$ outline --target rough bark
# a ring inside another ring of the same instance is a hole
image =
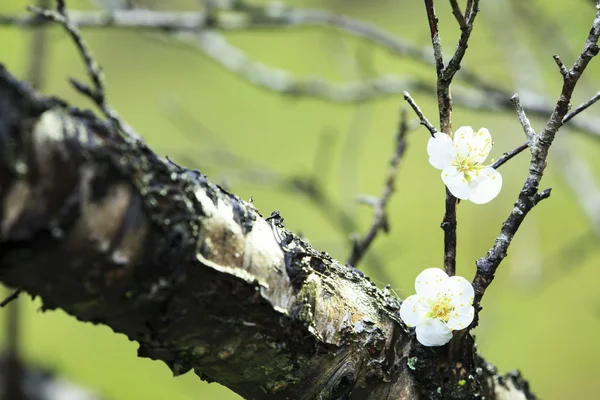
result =
[[[535,399],[518,373],[501,376],[476,353],[473,338],[464,331],[443,348],[422,348],[398,317],[400,301],[387,291],[377,289],[368,277],[316,250],[283,227],[283,220],[276,212],[266,219],[249,203],[209,182],[201,172],[188,170],[159,157],[143,144],[121,138],[110,123],[99,119],[90,112],[78,110],[59,100],[38,95],[0,66],[0,281],[42,298],[45,310],[60,308],[82,321],[105,325],[139,343],[139,356],[164,361],[176,376],[192,369],[204,380],[219,382],[248,399],[421,399],[452,398]]]

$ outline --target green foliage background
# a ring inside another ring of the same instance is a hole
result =
[[[357,220],[363,233],[370,223],[371,209],[353,202],[357,194],[380,194],[400,109],[404,103],[399,94],[356,105],[333,104],[309,98],[291,98],[254,87],[189,46],[168,37],[130,31],[87,30],[83,33],[106,72],[110,102],[148,141],[159,154],[171,156],[188,167],[198,167],[216,182],[226,179],[234,192],[245,198],[252,197],[264,216],[280,209],[288,228],[304,234],[314,246],[346,260],[349,240],[307,198],[276,186],[240,178],[242,172],[258,167],[288,176],[317,174],[329,195]],[[590,225],[552,159],[542,186],[553,188],[552,196],[527,217],[485,298],[481,323],[475,332],[481,353],[503,371],[519,368],[529,380],[535,393],[545,399],[592,399],[600,390],[600,294],[598,290],[600,251]],[[41,302],[23,298],[23,352],[28,361],[54,369],[68,378],[116,400],[180,400],[210,398],[231,399],[240,398],[219,384],[206,384],[191,373],[174,379],[164,364],[136,357],[136,344],[104,327],[81,323],[61,312],[37,312]],[[442,242],[443,188],[438,172],[428,165],[425,148],[428,134],[422,127],[409,136],[409,146],[398,177],[397,191],[390,204],[391,235],[379,237],[372,251],[383,263],[378,269],[372,256],[362,266],[382,286],[389,282],[401,298],[412,293],[413,279],[424,268],[442,266]],[[254,59],[302,75],[314,74],[336,81],[387,73],[412,74],[434,80],[434,68],[390,55],[385,50],[333,30],[306,28],[231,33],[226,36]],[[529,65],[545,85],[549,101],[556,99],[561,81],[550,55],[562,51],[536,21],[528,20],[513,9],[515,0],[484,2],[465,61],[467,65],[508,88],[518,90],[506,54],[520,45],[537,65]],[[526,153],[502,168],[505,185],[499,197],[488,205],[459,204],[458,274],[472,278],[475,260],[488,250],[510,210],[526,175]],[[311,0],[287,1],[296,6],[325,8],[376,24],[425,47],[430,44],[423,3],[415,0]],[[86,80],[82,64],[71,41],[59,28],[49,30],[49,44],[43,93],[57,95],[86,108],[92,106],[68,85],[67,76]],[[557,22],[560,36],[580,50],[595,12],[590,1],[530,0],[539,10],[538,16]],[[516,116],[454,108],[454,126],[488,127],[496,143],[492,155],[497,158],[524,140]],[[0,25],[0,61],[21,78],[26,78],[31,31]],[[600,165],[599,140],[566,130],[560,131],[597,172]],[[438,1],[444,46],[449,53],[455,45],[459,30],[444,1]],[[600,89],[600,60],[594,60],[576,97],[576,104]],[[426,93],[412,93],[432,121],[436,121],[436,101]],[[155,9],[195,9],[197,1],[151,1]],[[28,3],[18,0],[0,2],[0,12],[22,12]],[[216,151],[220,148],[253,161],[237,165]],[[70,1],[71,9],[91,9],[89,3]],[[508,41],[498,27],[508,28],[513,40]],[[566,64],[571,63],[575,55],[561,53]],[[334,140],[324,147],[320,139],[326,135]],[[534,128],[541,129],[543,121],[533,119]]]

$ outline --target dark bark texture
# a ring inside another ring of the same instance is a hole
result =
[[[473,337],[463,332],[442,348],[423,348],[399,319],[400,300],[376,286],[359,271],[338,263],[326,254],[315,250],[283,227],[283,220],[276,212],[266,219],[249,203],[209,182],[201,172],[185,169],[157,156],[145,144],[124,139],[109,121],[99,120],[93,113],[73,108],[60,100],[39,95],[0,67],[0,281],[42,299],[45,310],[60,308],[82,321],[105,325],[139,343],[139,356],[164,361],[176,376],[192,369],[204,380],[219,382],[248,399],[438,399],[446,398],[533,399],[527,384],[517,373],[501,376],[475,352]]]

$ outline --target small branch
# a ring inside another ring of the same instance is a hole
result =
[[[458,23],[461,30],[467,28],[467,24],[464,16],[457,1],[458,0],[450,0],[450,2],[453,14],[455,17]]]
[[[515,93],[511,98],[511,102],[514,104],[519,121],[522,127],[526,137],[529,144],[532,144],[535,137],[535,132],[531,125],[529,120],[526,115],[525,111],[521,103],[519,96]]]
[[[473,11],[473,0],[467,0],[467,2],[465,12],[465,19],[470,23],[472,11]]]
[[[424,0],[429,24],[437,75],[437,95],[440,127],[440,131],[452,136],[452,99],[450,87],[455,74],[461,68],[461,64],[467,48],[474,21],[479,9],[479,0],[473,0],[472,4],[467,4],[468,14],[468,23],[461,31],[461,35],[455,51],[448,64],[444,69],[442,51],[438,28],[438,22],[435,12],[433,0]],[[451,276],[455,275],[456,265],[456,250],[457,240],[456,229],[457,225],[456,216],[457,199],[446,187],[445,214],[441,226],[444,231],[444,270]]]
[[[456,258],[457,236],[456,230],[457,228],[457,215],[456,211],[458,200],[451,193],[446,186],[445,212],[443,220],[440,226],[444,232],[444,271],[450,276],[454,276],[456,269]]]
[[[5,307],[12,302],[18,298],[22,292],[21,288],[16,290],[12,292],[12,293],[0,302],[0,308],[4,308]]]
[[[94,102],[114,125],[116,129],[124,134],[126,138],[136,141],[142,141],[142,138],[127,124],[121,119],[117,113],[106,101],[105,88],[105,80],[103,72],[80,33],[75,24],[71,22],[67,14],[64,0],[58,0],[56,11],[38,7],[27,7],[29,11],[47,20],[55,22],[61,25],[67,32],[72,39],[84,61],[87,73],[94,87],[89,86],[70,78],[70,81],[74,88]]]
[[[517,155],[529,147],[529,143],[527,142],[523,144],[514,149],[507,153],[503,153],[505,154],[499,159],[492,164],[492,168],[496,169],[498,168]]]
[[[558,55],[553,55],[553,58],[559,69],[559,71],[563,77],[564,78],[566,78],[569,72],[563,63]]]
[[[563,118],[562,123],[563,125],[569,121],[580,113],[588,108],[595,103],[600,99],[600,92],[598,92],[592,97],[570,112]]]
[[[219,10],[218,20],[210,25],[206,14],[202,12],[169,12],[145,10],[69,11],[69,20],[80,29],[105,28],[171,32],[198,32],[209,27],[225,31],[231,30],[268,29],[313,26],[338,29],[350,35],[362,38],[384,48],[399,57],[407,57],[431,66],[433,60],[430,54],[404,38],[399,38],[371,24],[322,10],[284,7],[277,13],[269,12],[268,6],[244,4],[243,8],[235,6],[233,10]],[[257,86],[289,96],[304,96],[344,103],[354,103],[401,93],[405,90],[417,90],[435,94],[437,90],[427,82],[412,77],[387,74],[365,80],[340,83],[328,81],[319,77],[298,77],[286,71],[255,62],[244,55],[242,51],[228,43],[220,49],[232,56],[243,54],[245,62],[236,64],[236,69],[224,62],[225,56],[219,57],[212,53],[206,53],[232,72]],[[509,100],[511,93],[462,66],[458,77],[470,88],[455,88],[453,95],[454,103],[473,109],[500,112],[514,109]],[[544,97],[533,94],[522,97],[522,102],[529,114],[545,118],[552,113],[553,105],[544,101]],[[34,27],[40,25],[40,17],[0,15],[0,25],[13,25],[23,27]],[[588,117],[571,123],[574,128],[600,138],[600,120]],[[468,23],[473,1],[468,0],[464,18]],[[192,43],[206,52],[204,44]],[[210,45],[219,45],[215,39]]]
[[[406,141],[406,135],[409,129],[407,123],[406,110],[401,110],[400,122],[396,136],[394,152],[389,164],[388,172],[385,183],[384,189],[379,199],[376,199],[373,204],[374,212],[372,223],[370,228],[366,235],[360,240],[355,241],[351,255],[346,263],[356,268],[358,264],[368,250],[378,233],[383,230],[387,233],[389,229],[386,209],[388,202],[395,190],[395,181],[401,159],[405,152],[407,146]]]
[[[409,104],[416,114],[420,121],[421,125],[425,126],[430,133],[433,138],[437,130],[429,121],[424,115],[422,111],[408,92],[404,90],[403,94],[405,99]]]
[[[499,235],[485,257],[480,258],[477,262],[477,271],[473,281],[475,292],[475,305],[477,312],[485,291],[493,280],[498,267],[507,254],[508,248],[521,224],[530,210],[542,200],[550,196],[550,188],[538,193],[538,188],[547,164],[548,151],[569,110],[569,104],[576,85],[592,58],[599,53],[598,41],[600,34],[600,9],[597,9],[593,23],[584,48],[571,68],[564,75],[562,89],[553,112],[545,127],[535,138],[531,146],[531,158],[528,175],[513,209],[503,224]],[[477,319],[472,326],[477,326]]]
[[[444,68],[443,55],[442,47],[438,29],[438,19],[436,15],[433,0],[425,0],[425,4],[428,20],[434,55],[434,61],[438,78],[440,77]]]

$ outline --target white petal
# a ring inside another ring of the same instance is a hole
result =
[[[453,143],[457,153],[458,154],[463,157],[467,157],[471,151],[473,141],[475,134],[473,130],[470,126],[463,126],[458,129],[453,135]]]
[[[469,156],[474,162],[478,164],[482,164],[486,159],[490,152],[492,147],[492,140],[491,135],[486,128],[480,128],[478,132],[475,133],[471,141],[471,151]]]
[[[470,325],[473,320],[474,316],[474,307],[468,306],[466,309],[459,311],[456,310],[450,313],[449,319],[447,325],[450,329],[459,330],[464,329]]]
[[[502,177],[500,173],[493,168],[489,167],[471,174],[471,181],[469,182],[470,190],[469,200],[476,204],[482,204],[487,203],[496,197],[500,192],[502,185]]]
[[[467,280],[463,277],[459,276],[450,277],[447,283],[447,296],[450,298],[452,306],[461,311],[467,310],[472,304],[474,299],[474,290],[472,284]]]
[[[414,327],[419,325],[427,319],[426,315],[428,311],[427,304],[426,300],[422,298],[418,295],[412,295],[405,299],[402,303],[400,311],[400,317],[408,327]]]
[[[424,300],[436,300],[441,290],[446,290],[449,277],[444,271],[438,268],[430,268],[426,269],[418,275],[415,281],[415,289],[417,294]]]
[[[458,171],[456,167],[451,166],[444,169],[441,174],[443,182],[454,196],[460,199],[466,200],[470,198],[471,194],[471,189],[469,183],[465,177],[464,173]]]
[[[430,138],[427,145],[427,150],[429,157],[429,161],[432,166],[438,169],[443,169],[451,164],[455,156],[455,152],[453,142],[449,135],[441,132],[436,132],[434,137]]]
[[[438,319],[430,319],[416,327],[417,340],[425,346],[440,346],[449,342],[452,338],[452,332],[445,323]]]

